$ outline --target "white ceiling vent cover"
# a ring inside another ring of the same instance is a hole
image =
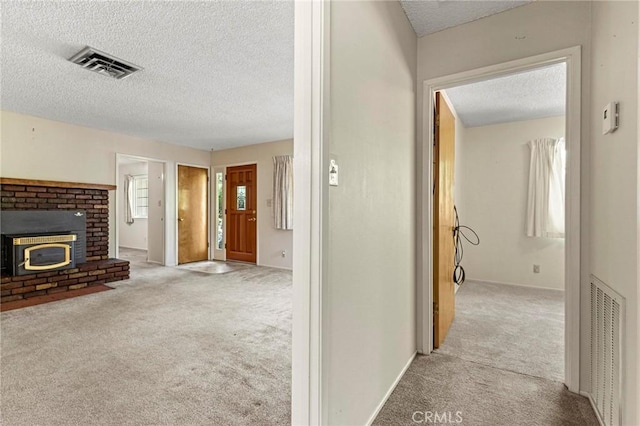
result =
[[[117,79],[123,79],[136,72],[143,69],[138,66],[88,46],[82,50],[71,58],[69,60],[91,71]]]
[[[623,326],[625,315],[625,301],[623,297],[601,281],[592,275],[590,290],[591,312],[591,389],[590,396],[600,421],[605,426],[619,426],[623,424],[621,416],[622,376]]]

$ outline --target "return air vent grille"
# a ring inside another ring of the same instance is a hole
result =
[[[591,311],[591,396],[596,410],[600,419],[605,426],[618,426],[622,424],[621,413],[622,340],[622,320],[624,316],[624,298],[598,279],[592,275],[590,291]]]
[[[98,73],[117,79],[123,79],[143,68],[115,57],[90,47],[86,47],[69,60],[91,71]]]

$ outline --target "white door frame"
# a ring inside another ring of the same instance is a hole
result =
[[[121,201],[119,186],[119,181],[120,159],[133,159],[146,162],[155,162],[163,164],[163,173],[166,173],[167,161],[149,157],[147,157],[120,153],[116,153],[115,169],[116,183],[117,188],[116,192],[114,208],[115,210],[115,219],[114,228],[115,238],[114,257],[119,259],[119,230],[121,217],[119,207]],[[166,178],[163,176],[163,199],[162,201],[165,212],[164,216],[166,217],[167,210],[166,203]],[[163,265],[166,265],[167,242],[166,229],[162,228],[165,234],[164,239],[165,242],[163,248]]]
[[[432,299],[433,291],[432,268],[432,199],[430,189],[433,185],[432,149],[434,137],[433,132],[433,116],[435,92],[463,84],[480,81],[499,76],[541,67],[541,66],[565,62],[567,67],[566,117],[567,166],[565,224],[566,233],[565,244],[565,383],[570,391],[579,393],[580,317],[580,277],[581,273],[580,252],[580,212],[581,188],[580,184],[581,136],[581,47],[577,46],[565,49],[424,81],[423,86],[423,105],[422,166],[419,177],[422,182],[422,188],[427,188],[418,198],[418,211],[423,213],[419,216],[418,231],[419,243],[422,249],[423,257],[417,259],[418,267],[418,280],[417,287],[419,298],[418,315],[418,351],[424,354],[428,354],[433,351],[433,322]]]
[[[328,173],[329,75],[329,34],[330,0],[295,1],[294,144],[294,214],[295,222],[293,234],[293,305],[292,340],[292,425],[322,425],[326,419],[323,393],[327,388],[323,386],[322,365],[322,309],[323,281],[326,276],[325,254],[327,241],[326,222],[328,215]]]
[[[213,212],[211,208],[211,190],[212,186],[211,181],[211,166],[204,166],[196,164],[180,162],[176,162],[174,171],[175,175],[175,222],[174,226],[175,232],[175,241],[176,265],[179,265],[179,236],[178,223],[179,199],[179,177],[178,172],[179,166],[184,166],[204,169],[207,170],[207,191],[208,201],[207,205],[208,211],[208,226],[207,231],[208,247],[207,260],[211,260],[213,247],[212,246],[212,222]]]

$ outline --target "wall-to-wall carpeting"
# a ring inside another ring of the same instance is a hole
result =
[[[447,336],[444,344],[439,348],[438,352],[502,369],[557,381],[564,381],[564,291],[468,281],[461,286],[456,295],[456,312],[455,320]]]
[[[1,317],[2,393],[2,425],[40,424],[45,425],[129,425],[152,424],[158,425],[197,424],[241,425],[252,424],[290,424],[291,340],[291,272],[269,268],[250,267],[224,274],[210,274],[138,263],[132,269],[132,279],[118,284],[115,290],[3,313]]]
[[[587,399],[569,392],[561,382],[564,376],[564,293],[560,291],[473,282],[469,281],[462,286],[456,295],[456,317],[443,345],[429,356],[417,356],[375,420],[374,425],[450,424],[506,426],[519,425],[571,426],[597,426],[598,422]]]

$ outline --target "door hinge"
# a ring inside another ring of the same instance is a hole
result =
[[[227,243],[224,244],[225,250],[227,247]]]
[[[227,174],[225,174],[225,180],[227,180]]]
[[[225,207],[224,213],[227,214],[227,210]]]
[[[439,312],[439,307],[438,302],[433,301],[433,312],[434,318]]]

